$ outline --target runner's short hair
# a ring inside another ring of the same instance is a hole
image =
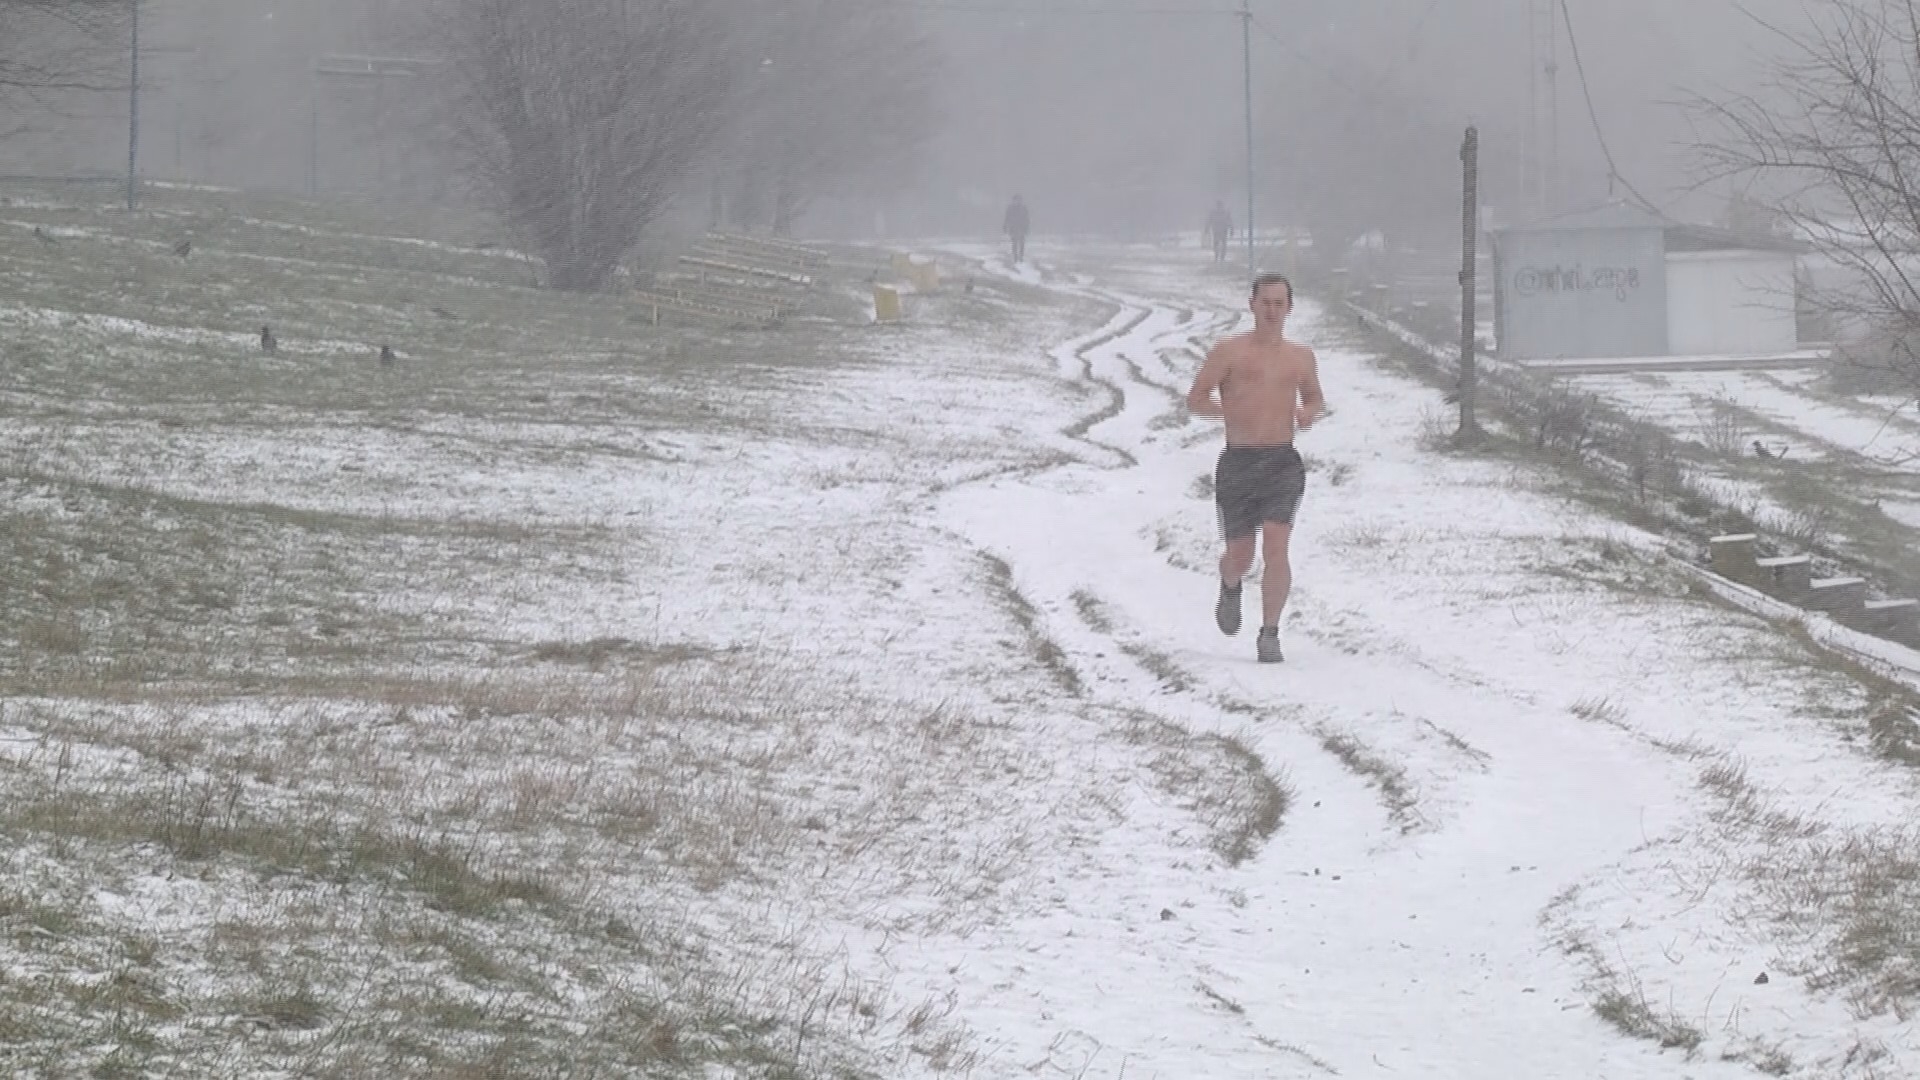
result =
[[[1281,285],[1286,287],[1289,305],[1294,300],[1294,291],[1290,280],[1283,274],[1270,272],[1261,274],[1254,279],[1250,295],[1257,298],[1261,288],[1270,285]]]

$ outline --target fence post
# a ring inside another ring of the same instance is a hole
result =
[[[1461,288],[1461,328],[1458,395],[1460,412],[1459,440],[1467,443],[1479,437],[1475,405],[1476,368],[1476,247],[1478,228],[1477,172],[1478,164],[1478,136],[1476,127],[1468,126],[1460,153],[1463,168],[1463,257],[1459,281]]]

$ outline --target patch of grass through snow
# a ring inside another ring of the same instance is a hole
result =
[[[986,573],[986,581],[993,600],[1022,632],[1027,652],[1035,664],[1062,690],[1077,697],[1084,695],[1085,687],[1081,677],[1059,645],[1048,636],[1040,623],[1039,613],[1019,590],[1013,578],[1012,566],[999,557],[983,553],[981,557]]]
[[[1426,825],[1419,812],[1417,792],[1402,767],[1383,757],[1353,736],[1324,729],[1317,733],[1321,745],[1351,772],[1373,786],[1380,796],[1390,819],[1403,833],[1413,833]]]
[[[1210,848],[1229,864],[1236,867],[1257,853],[1261,844],[1277,831],[1296,796],[1283,777],[1275,774],[1245,737],[1194,733],[1164,718],[1136,710],[1123,713],[1127,741],[1154,752],[1148,763],[1161,789],[1182,802],[1205,828]]]
[[[1196,685],[1192,676],[1178,665],[1170,656],[1135,638],[1121,636],[1111,613],[1103,603],[1086,590],[1080,589],[1071,594],[1076,610],[1089,627],[1113,640],[1114,645],[1144,670],[1153,676],[1168,690],[1177,693],[1189,693]]]

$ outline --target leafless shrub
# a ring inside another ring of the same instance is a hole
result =
[[[1702,445],[1712,453],[1726,457],[1739,458],[1746,456],[1751,431],[1747,424],[1745,414],[1735,403],[1722,397],[1717,397],[1709,401],[1693,403]]]
[[[463,142],[510,224],[546,265],[548,286],[589,291],[603,287],[723,129],[741,72],[740,57],[726,46],[725,5],[706,0],[447,0],[438,25],[460,86]]]
[[[1540,396],[1534,404],[1533,438],[1536,449],[1558,452],[1576,460],[1584,458],[1595,438],[1599,411],[1597,398],[1556,383]]]
[[[1446,410],[1436,407],[1428,407],[1422,411],[1417,442],[1421,449],[1433,453],[1443,453],[1455,447],[1457,426],[1454,417]]]

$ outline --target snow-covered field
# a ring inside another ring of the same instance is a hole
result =
[[[1799,632],[1713,603],[1649,536],[1559,498],[1527,467],[1429,452],[1421,435],[1433,395],[1351,348],[1308,302],[1295,330],[1319,351],[1333,416],[1300,440],[1311,467],[1282,666],[1212,628],[1214,517],[1204,491],[1219,433],[1180,405],[1199,350],[1239,324],[1243,287],[1195,249],[1034,247],[1032,267],[952,244],[979,287],[914,298],[903,327],[824,322],[772,333],[616,345],[619,312],[593,308],[594,340],[555,338],[529,363],[531,297],[470,280],[456,250],[408,245],[406,309],[453,303],[467,318],[415,343],[396,399],[357,375],[285,368],[289,391],[220,397],[245,364],[193,296],[67,309],[52,275],[0,261],[30,306],[179,329],[117,339],[118,362],[170,365],[177,399],[61,356],[59,338],[2,338],[46,377],[4,387],[11,574],[34,573],[35,631],[14,630],[0,715],[0,821],[11,841],[0,955],[8,1069],[62,1075],[108,1064],[158,1074],[561,1075],[1120,1077],[1888,1077],[1920,1069],[1908,1024],[1920,872],[1900,688],[1839,670]],[[375,272],[336,261],[370,228],[290,232],[338,295],[287,300],[315,329],[382,292]],[[495,292],[520,320],[489,353],[482,304]],[[165,624],[167,636],[128,632],[123,603]],[[4,335],[70,325],[39,316],[0,322]],[[182,654],[155,674],[133,663],[154,649]],[[276,251],[251,233],[236,266]]]

